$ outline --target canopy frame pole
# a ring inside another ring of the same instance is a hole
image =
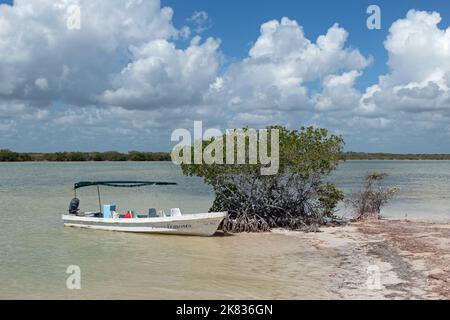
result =
[[[103,213],[102,211],[101,198],[100,193],[100,189],[98,185],[97,186],[98,195],[99,207],[101,215]]]

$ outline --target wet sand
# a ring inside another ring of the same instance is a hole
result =
[[[450,299],[450,222],[396,220],[388,219],[353,223],[344,227],[334,227],[324,228],[318,233],[287,232],[279,230],[274,231],[296,237],[308,242],[319,250],[334,248],[337,254],[333,257],[334,270],[329,274],[330,284],[328,289],[338,299]]]

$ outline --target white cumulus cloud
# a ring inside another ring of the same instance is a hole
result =
[[[441,21],[440,13],[410,10],[405,17],[394,22],[389,30],[389,34],[385,42],[385,47],[389,56],[388,64],[390,69],[389,73],[380,77],[377,84],[367,89],[362,99],[360,108],[363,112],[374,113],[391,113],[399,111],[418,113],[425,112],[439,112],[448,113],[450,109],[450,27],[442,30],[438,25]]]
[[[407,137],[439,131],[442,139],[448,139],[450,115],[450,27],[442,27],[440,13],[412,10],[392,24],[384,44],[387,54],[389,71],[373,81],[371,85],[361,89],[358,81],[372,62],[372,57],[363,54],[348,42],[349,33],[337,24],[331,25],[325,33],[312,40],[307,37],[300,23],[286,17],[264,23],[245,58],[225,64],[220,50],[221,40],[216,38],[201,39],[198,35],[211,25],[211,19],[205,11],[196,11],[186,24],[178,30],[172,23],[173,9],[161,6],[160,0],[16,0],[13,5],[0,5],[0,131],[6,132],[0,142],[27,148],[27,139],[36,140],[40,137],[50,146],[62,145],[61,136],[70,140],[67,148],[82,143],[95,149],[95,142],[99,140],[113,148],[115,141],[126,147],[132,141],[134,147],[157,143],[167,149],[170,143],[170,131],[179,126],[191,126],[193,120],[203,120],[207,125],[225,128],[233,126],[280,124],[295,126],[312,124],[326,127],[361,142],[374,141],[380,145]],[[67,9],[74,4],[80,6],[80,28],[68,28],[67,20],[73,12]],[[178,39],[188,40],[179,47]],[[407,135],[413,127],[418,131]]]
[[[109,87],[108,79],[119,70],[129,58],[129,47],[143,45],[148,42],[163,39],[169,39],[178,35],[171,22],[173,11],[169,8],[161,8],[158,0],[101,0],[97,1],[81,0],[77,1],[59,0],[22,0],[14,2],[14,6],[0,5],[0,96],[17,99],[32,100],[40,104],[48,104],[55,99],[77,104],[86,104],[91,102],[94,95],[101,92]],[[68,9],[75,3],[80,9],[81,29],[72,29],[67,27],[67,20],[72,12]]]
[[[164,40],[157,40],[149,42],[139,47],[131,47],[132,61],[117,75],[113,78],[112,89],[108,89],[99,97],[99,101],[111,105],[118,105],[127,108],[144,109],[167,108],[198,104],[202,104],[203,94],[215,80],[218,71],[220,59],[218,52],[219,41],[211,38],[202,43],[200,37],[195,37],[191,42],[190,46],[184,50],[177,49],[174,44]]]
[[[344,102],[351,102],[350,107],[355,107],[359,97],[353,86],[355,79],[360,75],[360,71],[370,64],[372,58],[364,56],[357,50],[345,46],[348,33],[336,24],[329,28],[328,32],[324,35],[319,36],[315,42],[306,38],[302,27],[295,21],[285,17],[281,21],[275,20],[265,23],[261,26],[260,35],[250,50],[247,58],[230,66],[224,74],[210,88],[209,97],[214,103],[226,108],[232,114],[243,112],[241,119],[251,119],[248,115],[249,111],[255,115],[254,119],[260,124],[263,117],[269,121],[277,117],[281,120],[286,118],[292,119],[291,113],[299,111],[306,111],[313,112],[315,108],[322,111],[343,107]],[[313,94],[310,85],[316,81],[324,88],[316,88],[321,92]]]

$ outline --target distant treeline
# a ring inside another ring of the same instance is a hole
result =
[[[44,153],[20,153],[4,149],[0,151],[0,162],[19,162],[42,161],[59,161],[66,162],[71,161],[75,162],[90,161],[171,161],[170,153],[166,152],[147,152],[131,151],[127,153],[122,153],[114,151],[102,152],[66,152]],[[342,154],[342,160],[450,160],[450,154],[404,154],[376,153],[347,152]]]
[[[41,161],[60,161],[64,162],[71,161],[77,162],[88,161],[170,161],[171,159],[169,153],[159,152],[147,152],[131,151],[127,153],[122,153],[114,151],[102,152],[66,152],[44,153],[21,153],[8,150],[0,150],[0,162],[18,162]]]
[[[347,152],[342,154],[342,158],[345,160],[450,160],[450,154],[404,154],[382,153],[373,153],[351,152]]]

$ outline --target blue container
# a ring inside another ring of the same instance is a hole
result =
[[[103,218],[112,218],[112,212],[116,211],[116,205],[103,205]]]

